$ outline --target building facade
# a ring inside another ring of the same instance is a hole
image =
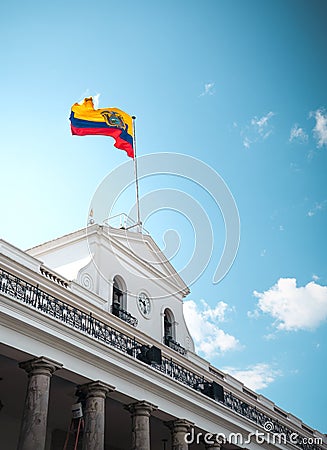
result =
[[[160,450],[213,449],[234,450],[241,448],[256,450],[260,447],[311,450],[327,450],[326,436],[307,426],[293,415],[278,408],[273,402],[249,389],[236,379],[214,367],[195,353],[193,341],[183,316],[183,298],[189,293],[189,289],[149,235],[122,228],[93,224],[88,227],[25,251],[20,250],[5,241],[0,241],[1,264],[0,277],[1,314],[0,319],[0,424],[1,450],[53,450],[72,449],[95,450]]]

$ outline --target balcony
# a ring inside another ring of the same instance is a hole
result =
[[[165,335],[164,340],[165,345],[166,345],[175,351],[181,354],[181,355],[185,355],[186,353],[186,349],[183,347],[176,341],[170,336],[166,336]]]
[[[124,321],[128,323],[133,326],[137,326],[138,322],[138,320],[128,312],[126,310],[122,309],[119,303],[113,303],[111,310],[112,314]]]

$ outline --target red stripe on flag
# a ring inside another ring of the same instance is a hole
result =
[[[117,128],[78,128],[71,125],[71,131],[73,135],[83,136],[88,135],[101,135],[110,136],[114,138],[116,142],[115,142],[114,146],[119,149],[126,151],[127,155],[132,158],[134,158],[134,152],[133,148],[131,144],[120,137],[121,133],[121,130]]]

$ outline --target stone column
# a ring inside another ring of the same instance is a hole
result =
[[[50,383],[50,379],[55,370],[60,369],[63,365],[45,357],[39,357],[20,363],[19,367],[25,370],[28,375],[28,383],[22,420],[18,446],[18,450],[44,450],[46,441],[47,421]]]
[[[106,384],[100,381],[95,381],[79,386],[79,390],[85,398],[84,419],[85,423],[84,428],[82,450],[104,450],[105,421],[105,400],[108,393],[114,391],[115,387]]]
[[[187,439],[185,439],[185,436],[188,432],[190,428],[194,424],[184,419],[177,419],[166,424],[170,428],[172,437],[172,450],[188,450],[188,446]]]
[[[126,406],[126,408],[130,411],[132,419],[132,445],[131,450],[150,450],[150,416],[153,411],[157,409],[157,406],[154,405],[145,401],[139,401]]]

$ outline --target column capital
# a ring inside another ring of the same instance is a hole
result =
[[[19,363],[19,367],[23,369],[27,372],[29,377],[33,375],[44,375],[51,376],[56,370],[61,369],[64,365],[55,361],[43,356],[35,358]]]
[[[141,416],[145,416],[149,417],[153,411],[155,411],[158,407],[144,400],[136,402],[126,405],[125,404],[125,409],[127,409],[132,415],[132,416],[136,415]]]
[[[79,393],[82,403],[85,401],[84,414],[85,421],[82,450],[104,450],[105,424],[105,411],[106,397],[108,393],[114,391],[116,388],[99,380],[86,383],[82,385],[78,386]]]
[[[78,386],[78,391],[85,395],[86,398],[95,397],[106,398],[107,394],[114,391],[116,388],[113,386],[107,384],[99,380],[95,381],[94,381]]]
[[[158,408],[154,405],[144,400],[134,402],[128,405],[125,405],[125,409],[126,409],[131,413],[132,423],[132,443],[131,450],[150,450],[150,417],[152,412]]]
[[[18,446],[18,450],[44,450],[46,439],[47,423],[49,400],[49,393],[51,377],[55,370],[62,368],[62,364],[56,362],[43,356],[20,362],[19,367],[25,370],[28,376],[28,384],[26,394]]]
[[[189,429],[191,427],[195,424],[185,419],[176,419],[165,423],[170,429],[171,431],[176,433],[179,432],[184,432],[186,433]]]

